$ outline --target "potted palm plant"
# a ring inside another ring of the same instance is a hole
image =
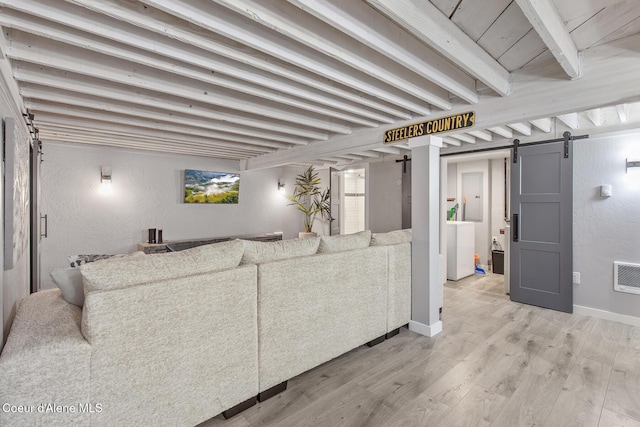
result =
[[[330,196],[329,189],[320,190],[320,179],[317,173],[311,165],[306,171],[296,176],[295,188],[293,194],[285,196],[292,202],[288,205],[293,205],[304,214],[304,223],[305,231],[299,233],[299,238],[304,238],[318,235],[313,231],[312,228],[317,215],[320,214],[321,218],[326,219],[330,219]]]

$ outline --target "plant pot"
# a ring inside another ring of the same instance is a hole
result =
[[[317,237],[317,233],[315,232],[299,232],[298,237],[300,239],[304,239],[308,238]]]

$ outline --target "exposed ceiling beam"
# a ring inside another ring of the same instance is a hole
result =
[[[373,148],[373,150],[378,152],[397,155],[401,154],[401,150],[398,148],[393,147],[389,146],[382,146],[384,147],[379,147]]]
[[[481,139],[485,141],[492,141],[492,134],[489,132],[481,130],[475,130],[467,132],[471,135],[474,136],[479,139]]]
[[[387,19],[361,1],[340,1],[332,0],[321,2],[313,0],[287,0],[363,44],[385,56],[390,60],[400,64],[426,79],[435,83],[470,103],[476,103],[478,98],[476,93],[474,80],[413,37],[405,32],[398,32],[388,25]]]
[[[595,108],[597,109],[593,109],[586,112],[587,118],[597,127],[598,127],[602,126],[603,122],[602,113],[600,108]]]
[[[338,157],[343,158],[349,160],[355,160],[360,161],[364,160],[364,157],[351,154],[343,154],[338,156]]]
[[[543,118],[541,119],[531,120],[530,123],[537,128],[543,132],[547,133],[551,132],[552,128],[552,123],[550,118]]]
[[[342,164],[349,163],[352,161],[343,158],[333,157],[325,157],[321,158],[316,159],[325,162],[323,163]]]
[[[175,76],[126,61],[115,59],[105,60],[104,56],[88,51],[65,50],[62,44],[46,40],[39,40],[39,44],[35,39],[33,44],[26,44],[16,40],[8,53],[12,60],[22,61],[97,78],[137,88],[151,90],[170,95],[177,93],[203,103],[236,110],[278,120],[285,116],[291,122],[331,132],[346,134],[352,133],[350,127],[306,114],[274,105],[257,103],[253,97],[222,89],[214,86]]]
[[[356,40],[344,35],[295,7],[284,2],[260,2],[249,0],[213,0],[224,6],[325,55],[384,82],[424,101],[444,109],[451,108],[448,92],[430,81],[419,78],[417,74],[413,73],[395,62],[389,61],[378,53],[373,51],[365,51]],[[450,65],[446,63],[446,71],[465,77],[461,72]],[[448,78],[449,83],[454,79]]]
[[[561,114],[556,116],[557,118],[558,119],[570,128],[574,130],[578,129],[579,124],[578,123],[578,114],[574,112],[574,113]]]
[[[214,7],[208,0],[195,0],[187,2],[180,0],[144,0],[144,3],[205,29],[229,38],[238,42],[301,68],[331,79],[369,94],[382,100],[421,114],[430,115],[430,109],[426,103],[416,98],[407,97],[406,93],[401,90],[371,79],[360,72],[336,60],[326,57],[322,58],[307,50],[301,49],[297,43],[260,26],[251,26],[247,24],[246,20],[237,14],[219,7]],[[72,0],[91,7],[103,0]]]
[[[511,92],[510,73],[457,26],[428,1],[396,0],[365,0],[371,5],[418,38],[426,43],[449,60],[462,68],[501,95],[507,95]]]
[[[445,143],[452,146],[461,146],[462,144],[462,142],[453,138],[449,137],[443,137],[442,139],[444,143]]]
[[[122,59],[163,71],[237,91],[243,93],[308,111],[366,126],[377,127],[377,122],[394,123],[392,118],[360,107],[354,103],[339,102],[318,91],[305,89],[303,85],[266,73],[260,73],[234,61],[219,57],[213,57],[202,50],[167,38],[164,44],[148,40],[153,34],[146,32],[138,33],[116,32],[119,43],[114,43],[109,40],[93,37],[86,33],[36,18],[27,19],[22,13],[9,10],[0,15],[0,22],[3,26],[83,48],[88,48],[98,53]],[[33,38],[18,34],[12,34],[13,39],[23,38],[28,45]],[[151,51],[152,53],[141,52],[139,48]],[[138,48],[127,47],[123,42]],[[175,59],[184,60],[184,65]],[[165,57],[161,57],[158,53],[163,53]]]
[[[356,108],[347,108],[351,103],[400,118],[409,119],[410,114],[387,103],[379,101],[363,92],[349,90],[339,85],[332,84],[325,79],[318,79],[317,75],[291,66],[268,55],[249,49],[240,49],[222,38],[217,39],[213,34],[203,34],[190,27],[171,26],[165,23],[171,19],[170,15],[160,11],[151,11],[132,4],[101,2],[93,2],[85,5],[91,10],[54,0],[2,0],[4,11],[8,7],[87,32],[111,40],[136,47],[207,68],[218,69],[203,64],[199,60],[202,55],[201,50],[205,52],[205,56],[222,62],[222,71],[227,70],[225,63],[237,72],[232,74],[252,82],[251,74],[262,76],[255,81],[279,90],[284,90],[281,84],[269,80],[269,76],[274,75],[300,84],[292,86],[289,93],[313,100],[315,96],[319,103],[332,106],[334,101],[324,99],[323,95],[332,95],[338,98],[336,107],[357,114],[363,114]],[[268,73],[255,73],[254,67]],[[310,91],[304,90],[306,86],[314,89]],[[83,2],[71,1],[82,6]],[[386,120],[376,119],[382,122]]]
[[[328,134],[300,127],[291,126],[284,123],[280,124],[254,117],[238,114],[232,114],[213,109],[204,104],[181,98],[168,95],[162,95],[152,91],[138,90],[134,93],[129,87],[111,84],[97,79],[84,78],[80,76],[70,76],[66,73],[46,67],[39,67],[35,70],[28,66],[21,66],[15,68],[14,73],[16,80],[20,82],[22,91],[30,91],[32,97],[35,91],[40,99],[46,99],[59,100],[58,95],[81,98],[80,94],[90,97],[98,97],[119,102],[123,102],[155,111],[174,112],[192,117],[205,119],[212,124],[217,124],[232,132],[240,127],[247,127],[294,136],[299,138],[303,143],[307,139],[328,139]]]
[[[58,129],[67,132],[74,132],[81,135],[89,135],[93,133],[100,133],[123,137],[132,136],[142,139],[152,139],[158,141],[167,141],[178,145],[189,144],[216,146],[223,148],[236,149],[266,153],[274,151],[279,148],[288,148],[284,146],[265,146],[261,141],[248,139],[238,140],[231,137],[225,138],[218,136],[213,138],[193,135],[186,137],[181,133],[142,128],[118,124],[71,118],[62,117],[51,114],[38,112],[38,117],[34,120],[38,126],[42,126],[42,132],[52,129]]]
[[[513,131],[505,127],[499,126],[495,126],[497,127],[489,127],[488,130],[492,132],[505,138],[513,138]]]
[[[95,140],[90,138],[76,137],[71,135],[59,134],[43,134],[40,139],[45,142],[71,142],[91,145],[110,146],[120,148],[135,149],[148,151],[172,153],[202,156],[234,160],[240,160],[245,159],[249,156],[242,155],[238,155],[224,151],[211,150],[183,149],[179,147],[163,145],[164,144],[148,145],[146,144],[132,145],[130,141],[119,141],[114,139],[108,140]]]
[[[17,117],[24,113],[24,107],[22,97],[20,96],[17,84],[14,79],[10,62],[6,54],[8,44],[3,31],[0,31],[0,78],[3,82],[2,88],[7,88],[8,92],[8,96],[12,102],[9,108],[15,107],[17,109],[13,112]]]
[[[530,136],[532,132],[531,125],[526,123],[514,123],[512,124],[508,124],[507,126],[520,133],[526,136]]]
[[[307,140],[285,136],[284,138],[276,133],[255,129],[226,125],[217,121],[171,113],[156,109],[145,108],[95,97],[78,96],[71,92],[62,92],[47,88],[37,88],[30,86],[23,86],[20,91],[25,98],[25,104],[33,108],[45,108],[54,113],[58,107],[60,111],[66,111],[71,115],[76,114],[78,109],[89,109],[103,112],[103,114],[113,114],[131,117],[143,123],[160,122],[165,123],[167,127],[171,126],[182,129],[187,127],[211,134],[217,131],[288,143],[298,145],[307,145]]]
[[[628,119],[628,109],[626,105],[627,104],[618,104],[617,106],[616,104],[616,109],[618,116],[619,119],[621,123],[626,123]]]
[[[376,152],[370,151],[364,151],[360,152],[354,152],[353,154],[364,157],[371,158],[378,158],[382,155],[381,154]]]
[[[460,134],[450,134],[449,136],[453,138],[467,143],[474,144],[476,143],[476,139],[473,137],[469,135],[462,133]]]
[[[570,81],[559,76],[557,65],[545,63],[533,69],[530,68],[512,73],[514,91],[509,97],[486,96],[474,108],[476,115],[474,127],[478,129],[488,129],[523,120],[523,114],[531,120],[595,108],[602,105],[610,105],[622,102],[636,102],[640,100],[640,88],[637,75],[637,65],[640,61],[640,51],[634,48],[640,43],[640,33],[586,50],[584,54],[584,65],[589,71],[582,78]],[[388,128],[379,129],[362,129],[350,136],[335,136],[331,140],[320,143],[312,143],[304,147],[296,147],[276,155],[270,154],[248,159],[240,165],[244,168],[255,169],[277,166],[297,161],[301,158],[317,156],[323,153],[332,153],[336,154],[375,149],[381,147],[384,133]],[[430,116],[396,123],[393,128],[411,125],[426,120],[432,120],[438,117]],[[461,105],[454,108],[442,116],[462,113],[468,110],[468,106]],[[526,111],[521,110],[523,105],[527,105]]]
[[[215,133],[210,130],[186,125],[182,125],[151,119],[147,119],[116,113],[109,113],[98,110],[66,105],[55,103],[55,104],[39,101],[35,101],[28,99],[24,99],[28,109],[32,109],[36,117],[41,117],[43,113],[71,118],[78,118],[111,123],[119,124],[123,126],[131,126],[146,129],[152,129],[183,134],[186,139],[191,135],[210,138],[214,137],[222,139],[236,138],[228,133]],[[258,139],[260,145],[274,147],[274,142],[266,140],[267,141]],[[276,148],[282,145],[278,142],[276,142]],[[290,146],[280,147],[283,148],[289,148]],[[243,140],[238,137],[238,141]]]
[[[577,48],[555,6],[551,0],[516,0],[516,2],[536,31],[540,36],[563,69],[572,80],[581,76],[581,59]]]
[[[245,157],[254,156],[264,152],[240,148],[216,147],[215,145],[209,144],[176,143],[175,141],[153,139],[142,137],[137,137],[114,135],[108,133],[96,132],[91,132],[82,134],[72,131],[70,132],[64,129],[54,127],[42,131],[42,137],[53,138],[57,137],[66,138],[68,142],[73,142],[94,141],[107,145],[114,141],[119,141],[123,144],[132,148],[147,147],[160,147],[182,149],[197,150],[202,153],[220,153],[225,152],[234,156],[241,156]]]

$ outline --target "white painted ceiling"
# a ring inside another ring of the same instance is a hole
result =
[[[384,130],[465,110],[483,112],[483,105],[517,95],[514,77],[543,81],[550,66],[568,83],[587,77],[590,71],[582,67],[582,54],[627,38],[626,50],[640,52],[640,0],[257,0],[66,0],[0,0],[0,13],[2,61],[16,83],[20,104],[31,113],[41,140],[104,145],[241,160],[246,168],[293,164],[340,165],[407,153],[407,144],[383,145]],[[465,132],[444,134],[445,152],[476,146],[501,145],[515,138],[543,139],[570,128],[575,134],[640,124],[640,104],[626,100],[600,105],[592,99],[582,102],[589,110],[564,111],[561,115],[543,117],[523,105],[518,121],[475,127]],[[360,138],[364,142],[342,144]]]

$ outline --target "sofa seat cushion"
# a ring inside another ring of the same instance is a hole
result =
[[[318,237],[303,239],[294,239],[270,242],[266,242],[243,240],[244,248],[244,252],[241,263],[244,264],[257,264],[295,257],[312,255],[317,253],[320,242],[320,237]]]
[[[346,235],[326,236],[322,236],[319,244],[318,253],[333,253],[365,248],[370,246],[371,238],[371,231],[369,230]]]
[[[239,240],[230,241],[201,246],[182,251],[142,256],[140,257],[111,260],[86,264],[80,267],[83,277],[85,293],[95,290],[106,290],[123,288],[134,285],[199,274],[207,273],[237,267],[240,263],[244,250],[243,243]]]
[[[0,402],[37,408],[40,404],[54,404],[62,406],[73,406],[77,410],[79,405],[91,402],[90,387],[90,367],[91,347],[82,334],[80,328],[82,309],[64,301],[58,288],[34,293],[22,299],[18,307],[7,341],[0,357]],[[0,410],[0,426],[70,426],[90,424],[90,414],[79,412],[38,412],[20,413]]]
[[[389,232],[383,233],[372,233],[371,242],[371,246],[378,246],[393,245],[410,242],[412,241],[411,229],[407,229],[403,230],[397,230]]]

